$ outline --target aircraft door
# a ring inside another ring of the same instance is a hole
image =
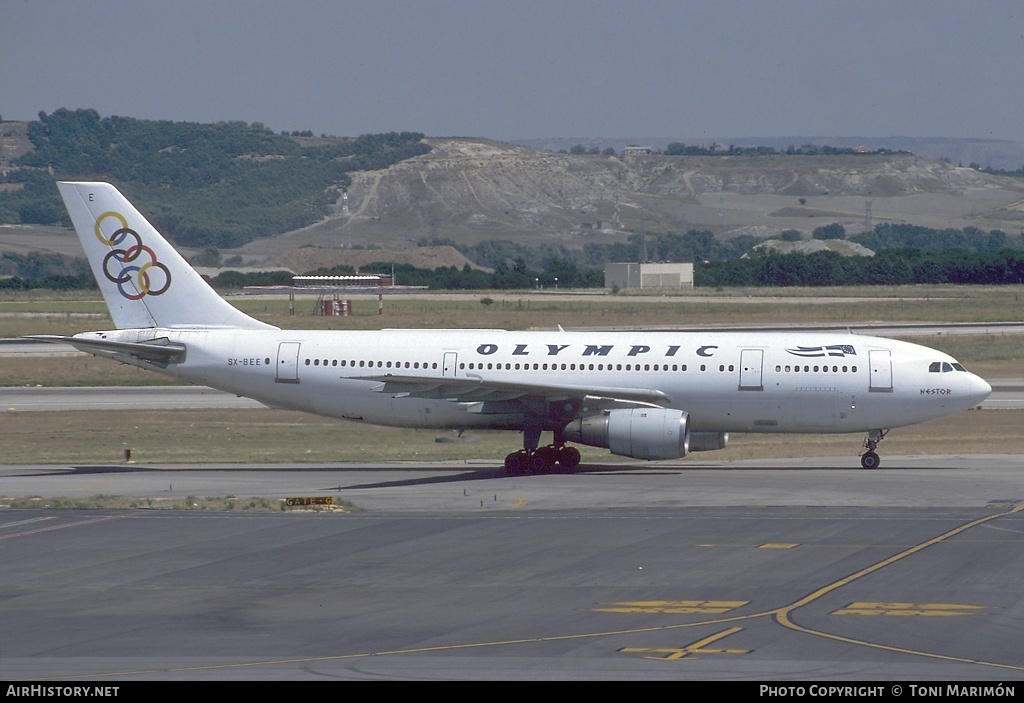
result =
[[[891,351],[888,350],[869,350],[869,391],[876,392],[891,392],[893,389]]]
[[[279,345],[275,381],[279,383],[299,383],[298,375],[300,344],[299,342],[280,342]]]
[[[759,391],[763,390],[762,372],[763,362],[763,349],[745,349],[741,350],[740,363],[740,369],[739,390],[755,390]]]
[[[443,359],[443,377],[455,377],[457,369],[457,352],[445,352]]]

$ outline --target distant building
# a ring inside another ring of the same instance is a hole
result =
[[[365,288],[370,289],[394,287],[392,276],[371,274],[357,274],[355,275],[301,275],[293,276],[294,286],[298,288]]]
[[[649,155],[653,154],[653,148],[648,146],[629,145],[624,148],[623,155],[629,157],[627,156]]]
[[[608,263],[604,269],[604,288],[623,288],[652,289],[671,289],[692,288],[694,267],[693,263]]]

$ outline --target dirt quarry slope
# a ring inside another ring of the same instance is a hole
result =
[[[274,241],[261,240],[244,248],[252,254],[305,245],[406,247],[433,236],[471,243],[493,239],[510,239],[533,245],[549,241],[576,248],[590,241],[620,241],[633,232],[708,229],[725,238],[743,233],[768,237],[790,228],[808,234],[821,225],[839,221],[853,235],[880,222],[903,222],[935,228],[974,226],[984,230],[999,228],[1014,232],[1024,226],[1024,181],[904,153],[810,156],[672,156],[650,155],[631,157],[556,153],[479,139],[427,139],[433,151],[380,171],[355,173],[347,195],[348,218],[342,218],[342,200],[332,218]]]

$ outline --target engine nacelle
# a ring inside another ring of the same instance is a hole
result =
[[[568,424],[565,429],[565,436],[567,440],[581,444],[609,449],[613,454],[648,460],[674,459],[686,456],[689,452],[690,436],[688,414],[680,410],[656,408],[637,408],[633,409],[616,409],[597,415],[580,418]]]
[[[729,436],[727,432],[690,432],[689,448],[690,452],[712,451],[725,449],[727,445]]]

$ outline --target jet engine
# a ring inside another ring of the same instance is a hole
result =
[[[675,459],[688,455],[690,438],[688,413],[679,410],[659,408],[610,409],[602,414],[575,419],[564,428],[566,440],[590,446],[608,448],[613,454],[648,460]]]

